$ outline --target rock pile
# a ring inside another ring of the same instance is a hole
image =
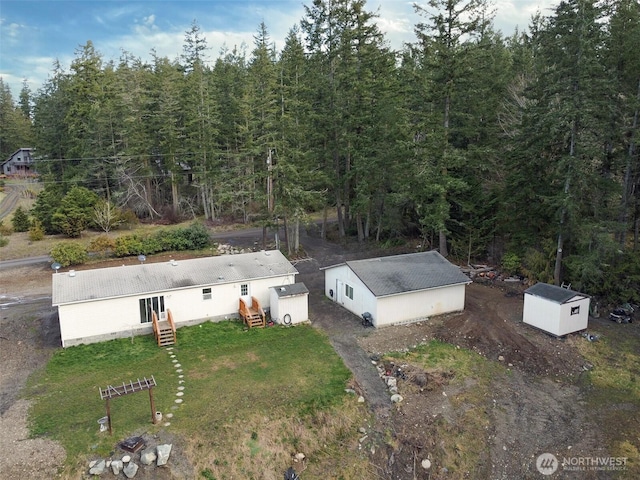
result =
[[[126,478],[131,479],[135,477],[140,467],[130,455],[125,455],[119,459],[107,459],[94,460],[89,463],[89,474],[93,476],[101,476],[110,470],[114,476],[119,476],[120,472],[124,474]],[[166,466],[172,449],[172,444],[162,444],[142,450],[140,454],[139,461],[142,465],[153,468]]]
[[[237,254],[248,253],[252,251],[249,249],[240,249],[228,244],[218,244],[217,247],[218,254],[222,255],[227,254]]]
[[[380,377],[385,383],[391,396],[390,399],[392,403],[398,403],[402,402],[404,398],[398,393],[397,378],[385,370],[384,366],[379,364],[376,360],[372,360],[372,363],[376,368]],[[397,370],[401,372],[400,368]]]

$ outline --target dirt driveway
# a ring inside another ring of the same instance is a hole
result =
[[[597,422],[584,410],[586,393],[575,380],[589,367],[576,349],[576,342],[585,341],[578,336],[561,341],[523,325],[521,288],[500,284],[472,284],[468,287],[465,312],[420,323],[377,330],[363,328],[358,318],[323,296],[323,275],[319,268],[348,260],[376,256],[380,253],[357,245],[338,245],[320,240],[315,230],[301,239],[308,256],[295,264],[310,292],[309,305],[312,324],[326,332],[333,346],[354,374],[357,385],[375,414],[376,423],[371,434],[371,460],[378,468],[379,478],[405,480],[448,478],[480,478],[503,479],[543,478],[536,469],[536,457],[544,452],[568,455],[572,452],[590,456],[608,456]],[[26,407],[18,395],[29,373],[44,364],[56,345],[56,333],[51,323],[50,292],[50,271],[46,265],[0,270],[0,303],[2,307],[0,402],[3,459],[0,468],[1,478],[50,478],[56,462],[62,455],[60,447],[51,442],[31,445],[38,450],[29,450],[25,427]],[[437,433],[443,424],[452,431],[464,431],[466,406],[455,400],[465,391],[472,391],[475,385],[454,386],[441,377],[433,389],[417,389],[414,380],[428,374],[410,365],[404,366],[407,371],[414,369],[411,378],[398,378],[398,388],[404,399],[399,405],[391,405],[389,393],[372,362],[390,351],[403,351],[436,338],[477,352],[491,361],[503,364],[510,373],[493,379],[489,393],[476,408],[482,408],[488,419],[485,433],[475,441],[481,446],[480,464],[473,474],[452,470],[434,461],[445,447]],[[612,478],[606,473],[595,471],[557,476],[552,478]],[[434,459],[433,468],[425,469],[420,466],[421,459]],[[255,239],[248,236],[233,243],[253,245]],[[32,460],[37,457],[51,459],[43,464]],[[16,476],[3,476],[8,471]]]

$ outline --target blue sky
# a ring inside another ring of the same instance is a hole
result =
[[[209,56],[214,61],[223,45],[231,48],[245,44],[249,53],[253,47],[253,38],[260,23],[264,21],[272,40],[280,50],[288,32],[304,15],[304,4],[311,4],[311,0],[198,0],[185,1],[127,0],[0,0],[0,74],[5,84],[10,86],[14,99],[18,97],[24,77],[34,93],[41,87],[51,73],[54,60],[58,59],[66,71],[78,48],[90,40],[106,60],[118,60],[123,49],[144,60],[150,59],[149,52],[153,49],[160,55],[174,59],[180,55],[185,35],[194,20],[198,23],[210,49]],[[413,12],[413,0],[367,0],[367,8],[371,11],[379,10],[378,24],[393,48],[400,48],[404,42],[414,42],[413,27],[422,19]],[[532,15],[539,9],[546,16],[557,0],[492,0],[496,13],[495,26],[506,35],[512,34],[517,25],[522,30],[526,28]]]

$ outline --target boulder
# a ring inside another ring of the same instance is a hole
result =
[[[123,472],[127,478],[132,479],[130,478],[134,478],[139,468],[137,464],[135,462],[131,461],[124,467]]]
[[[170,455],[172,448],[172,444],[163,444],[157,446],[156,451],[157,449],[157,461],[156,465],[161,466],[166,465]]]
[[[122,461],[123,463],[127,463],[131,461],[131,456],[127,455],[126,455],[122,457]]]
[[[386,381],[388,387],[393,387],[397,386],[397,379],[394,377],[388,377]]]
[[[106,469],[106,464],[105,460],[101,460],[96,463],[94,463],[91,467],[89,471],[89,474],[98,476],[103,474]]]
[[[111,467],[113,474],[117,476],[119,474],[122,469],[124,465],[122,461],[120,460],[113,460],[111,463]]]
[[[391,396],[391,402],[394,403],[399,403],[403,401],[403,397],[399,394],[395,394]]]
[[[140,460],[143,465],[150,465],[156,461],[157,457],[155,450],[155,448],[151,447],[153,448],[148,448],[142,451],[141,453]]]

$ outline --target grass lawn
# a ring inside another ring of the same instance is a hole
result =
[[[31,377],[27,391],[34,403],[29,417],[32,436],[47,436],[59,441],[67,450],[66,475],[75,478],[88,459],[109,456],[118,442],[132,435],[164,429],[182,439],[182,447],[201,478],[280,478],[296,452],[301,451],[310,459],[306,474],[322,479],[327,471],[352,471],[344,478],[366,478],[367,461],[353,458],[352,446],[357,444],[358,429],[366,420],[369,411],[345,390],[351,375],[322,333],[307,325],[290,328],[276,327],[244,331],[241,323],[232,321],[179,328],[177,342],[172,352],[158,348],[151,335],[68,348],[57,352],[45,368]],[[157,380],[154,396],[157,411],[174,414],[170,426],[152,425],[148,392],[142,392],[111,400],[113,436],[99,432],[98,419],[105,415],[105,403],[100,398],[99,389],[152,375]],[[183,403],[175,404],[179,386],[184,386]],[[182,369],[183,383],[179,382],[177,369]],[[170,354],[174,354],[180,366],[176,367]],[[350,453],[343,447],[349,445]]]

